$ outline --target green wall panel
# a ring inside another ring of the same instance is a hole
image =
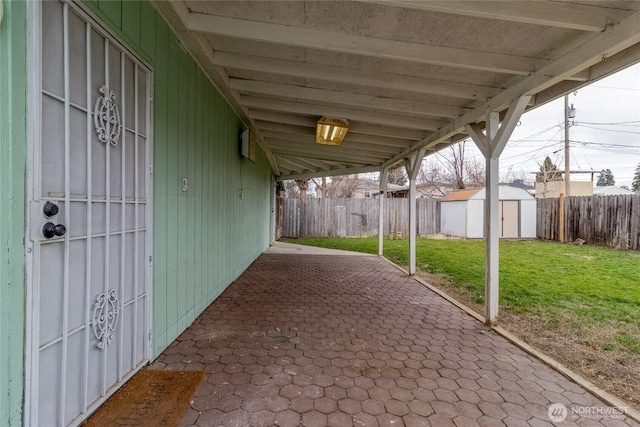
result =
[[[270,171],[264,153],[258,152],[255,164],[238,156],[237,139],[242,123],[179,42],[148,1],[119,1],[95,0],[84,2],[133,49],[152,65],[154,73],[154,206],[153,357],[157,355],[169,344],[269,245],[269,193]],[[24,246],[27,151],[26,78],[27,2],[4,1],[4,18],[0,28],[0,147],[0,214],[4,220],[0,224],[0,358],[0,417],[3,426],[18,426],[22,424],[24,381],[25,304],[26,286]],[[182,192],[182,176],[189,180],[189,191]]]
[[[256,163],[249,162],[238,155],[238,133],[243,126],[240,120],[148,2],[147,1],[101,1],[86,3],[135,50],[151,63],[154,73],[154,211],[153,353],[155,357],[169,344],[234,280],[269,246],[270,187],[270,169],[264,153],[258,150]],[[182,191],[182,178],[188,179],[188,191]]]
[[[22,402],[24,382],[25,272],[25,261],[23,241],[25,228],[26,150],[26,2],[4,1],[4,17],[0,27],[0,216],[0,299],[0,385],[0,423],[4,426],[19,426],[22,422]]]

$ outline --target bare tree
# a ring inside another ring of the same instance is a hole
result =
[[[339,176],[333,177],[331,183],[327,184],[326,197],[335,198],[348,198],[353,197],[358,186],[359,178],[357,174],[355,175],[351,175]]]
[[[420,185],[420,192],[423,196],[440,198],[451,190],[450,178],[447,173],[437,161],[424,161],[418,173],[417,181]]]
[[[300,198],[300,193],[299,188],[295,181],[291,180],[285,180],[287,181],[283,181],[284,185],[284,192],[285,198],[291,199]]]
[[[311,180],[315,186],[316,190],[316,194],[318,195],[318,198],[323,198],[328,197],[327,194],[327,184],[326,177],[322,177],[319,182],[318,179],[311,179]]]
[[[454,180],[456,188],[461,189],[466,188],[465,181],[465,148],[466,140],[462,140],[462,141],[449,147],[448,155],[438,154],[443,161],[449,174]]]
[[[387,181],[388,183],[403,186],[407,184],[408,179],[405,168],[402,164],[397,166],[389,169]]]
[[[309,184],[310,179],[302,179],[298,180],[294,180],[297,185],[299,189],[299,198],[304,200],[307,196],[307,192]]]
[[[445,194],[452,189],[463,189],[469,187],[481,187],[485,185],[485,166],[483,162],[474,158],[467,158],[465,155],[465,140],[450,147],[443,153],[438,153],[437,162],[433,161],[424,162],[419,173],[418,178],[420,183],[426,183],[426,185],[422,185],[426,194],[437,197]]]
[[[484,187],[486,179],[486,168],[485,163],[477,159],[473,158],[465,160],[464,164],[464,168],[466,175],[466,183],[471,187]]]

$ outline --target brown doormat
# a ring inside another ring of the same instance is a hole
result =
[[[87,421],[83,426],[90,427],[107,427],[124,426],[173,427],[177,426],[183,414],[190,404],[190,400],[203,378],[205,373],[201,371],[180,371],[142,370],[136,374],[120,389],[103,404]]]

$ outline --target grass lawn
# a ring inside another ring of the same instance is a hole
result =
[[[599,376],[611,382],[630,383],[627,373],[635,378],[638,387],[627,391],[611,390],[639,406],[640,382],[636,371],[640,357],[640,252],[624,251],[592,246],[578,246],[540,241],[500,241],[500,317],[502,325],[517,333],[526,340],[588,376],[597,384]],[[448,293],[482,313],[484,294],[484,240],[442,240],[418,238],[416,248],[418,270],[430,275],[427,279]],[[377,254],[378,242],[377,237],[367,238],[323,238],[293,239],[288,242]],[[408,266],[408,240],[385,240],[385,256],[399,265]],[[580,365],[595,361],[612,366],[603,373],[602,367],[580,369]],[[567,358],[558,355],[558,351],[570,352]],[[632,371],[626,373],[626,364]],[[622,372],[609,372],[621,368]],[[577,346],[571,350],[569,344]]]

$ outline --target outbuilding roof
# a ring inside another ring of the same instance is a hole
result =
[[[448,193],[445,197],[441,199],[443,202],[477,200],[485,200],[486,188],[482,187],[483,188],[468,189],[458,190]],[[534,197],[527,191],[521,188],[515,187],[508,185],[499,185],[499,200],[534,200]]]
[[[483,188],[477,188],[475,189],[469,189],[457,190],[449,193],[442,198],[442,201],[464,201],[468,200]]]

